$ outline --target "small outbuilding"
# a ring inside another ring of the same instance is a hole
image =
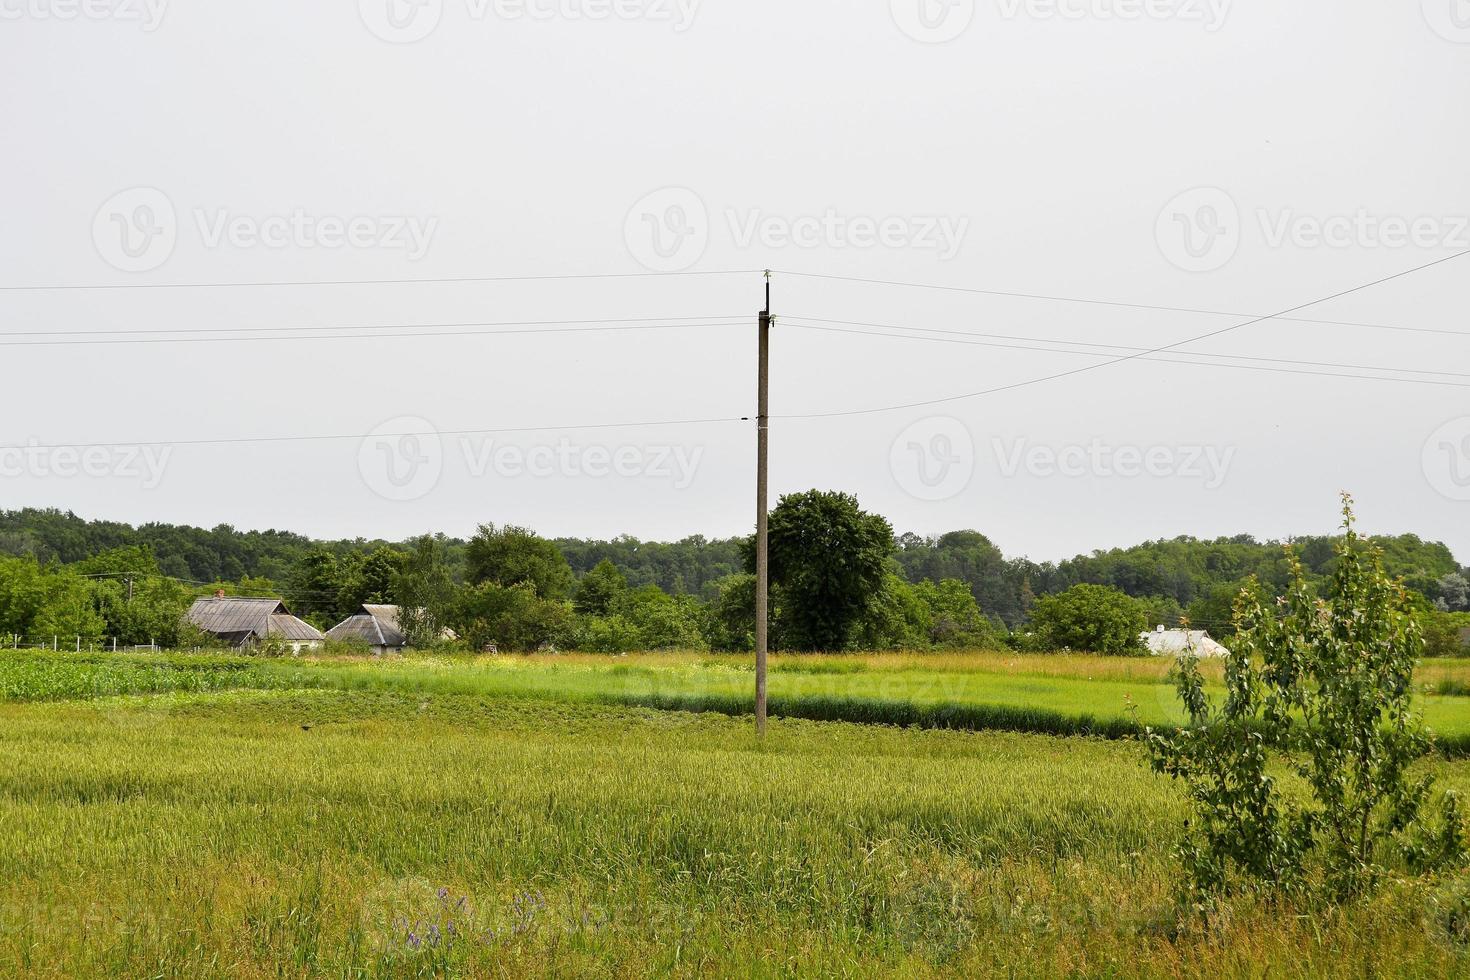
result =
[[[295,653],[319,649],[324,643],[324,636],[309,624],[294,616],[280,599],[231,597],[218,593],[214,597],[197,599],[186,615],[187,620],[199,629],[221,641],[238,648],[273,642],[282,644]]]
[[[337,625],[327,632],[326,639],[338,642],[365,643],[376,654],[400,652],[407,646],[407,638],[400,624],[400,609],[397,605],[363,604],[357,613]]]
[[[1151,655],[1182,655],[1190,649],[1198,657],[1223,657],[1229,655],[1230,651],[1209,636],[1206,630],[1168,629],[1161,624],[1154,631],[1141,634],[1141,639]]]

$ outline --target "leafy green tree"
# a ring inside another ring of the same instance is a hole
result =
[[[575,609],[583,615],[606,616],[618,600],[627,593],[629,587],[627,578],[609,559],[603,559],[581,579],[577,587],[575,597]]]
[[[556,545],[526,529],[514,526],[497,527],[492,524],[483,524],[466,547],[466,581],[472,585],[491,583],[506,586],[529,583],[538,597],[545,599],[564,599],[572,593],[574,577],[570,566]]]
[[[533,651],[548,646],[564,645],[573,635],[574,621],[569,602],[541,598],[529,581],[507,586],[488,581],[461,589],[453,604],[451,620],[460,637],[474,649],[485,649],[492,645],[503,651]]]
[[[1103,654],[1130,654],[1143,652],[1141,636],[1148,628],[1144,610],[1137,601],[1118,590],[1104,586],[1081,584],[1056,595],[1040,597],[1032,608],[1031,626],[1039,641],[1048,649],[1085,651]]]
[[[891,527],[885,518],[861,510],[855,496],[814,490],[785,496],[771,513],[769,525],[770,578],[782,593],[781,622],[785,643],[798,650],[842,650],[849,646],[876,593],[883,587],[895,546]],[[750,571],[754,565],[753,547],[749,559]]]
[[[1448,613],[1430,609],[1422,612],[1420,618],[1423,627],[1425,644],[1424,655],[1428,657],[1457,657],[1470,656],[1470,646],[1464,638],[1470,627],[1470,613]]]
[[[755,576],[750,574],[734,574],[715,582],[715,596],[711,603],[706,629],[707,642],[713,650],[741,652],[753,650],[755,646]],[[772,608],[779,608],[779,598],[772,594]],[[779,613],[771,618],[773,625],[780,623],[780,617]],[[780,646],[777,638],[772,636],[773,645]]]
[[[1319,591],[1310,586],[1303,566],[1288,552],[1291,581],[1285,596],[1271,604],[1252,591],[1243,591],[1236,610],[1239,629],[1226,663],[1226,697],[1217,706],[1208,696],[1194,656],[1180,660],[1178,689],[1191,720],[1176,733],[1148,732],[1153,768],[1184,782],[1194,813],[1180,851],[1193,893],[1207,897],[1238,890],[1272,890],[1310,887],[1315,856],[1321,880],[1337,898],[1367,891],[1392,867],[1426,870],[1464,862],[1463,824],[1454,794],[1444,796],[1437,824],[1423,816],[1433,785],[1431,774],[1410,772],[1431,747],[1412,709],[1412,676],[1424,643],[1409,591],[1385,571],[1382,551],[1355,533],[1350,499],[1344,498],[1344,530],[1329,579]],[[1284,790],[1270,769],[1273,751],[1309,790],[1305,798]]]
[[[985,616],[967,584],[959,579],[946,579],[937,583],[930,581],[920,582],[913,587],[914,595],[928,610],[928,643],[933,647],[947,649],[1001,649],[1001,638],[994,625]]]
[[[619,614],[597,617],[590,617],[583,620],[578,631],[577,646],[579,650],[592,653],[620,654],[644,649],[642,632],[636,625]]]
[[[1136,600],[1144,612],[1146,623],[1151,627],[1163,625],[1169,628],[1177,628],[1185,617],[1185,610],[1173,596],[1148,596]]]
[[[445,539],[441,536],[424,535],[414,540],[413,549],[394,581],[392,592],[400,611],[400,624],[411,646],[428,647],[438,643],[454,612],[455,590],[448,563]]]
[[[934,619],[933,612],[918,595],[916,589],[896,574],[890,573],[885,577],[881,586],[872,594],[857,624],[851,645],[870,650],[923,650],[929,648]]]
[[[289,580],[290,606],[295,614],[321,627],[329,628],[342,618],[339,606],[343,591],[343,564],[348,564],[324,548],[317,548],[306,554],[293,568]]]
[[[1470,612],[1470,579],[1462,572],[1456,572],[1443,576],[1437,583],[1436,589],[1438,593],[1436,605],[1443,612]]]

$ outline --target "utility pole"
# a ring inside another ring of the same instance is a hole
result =
[[[769,379],[769,338],[772,319],[771,315],[770,284],[771,273],[768,269],[765,273],[765,307],[759,316],[758,337],[758,405],[756,575],[755,611],[756,669],[756,697],[755,710],[757,734],[764,735],[767,721],[767,680],[769,580],[768,528]]]
[[[133,599],[133,578],[130,574],[126,579],[127,583],[127,604],[130,605]]]

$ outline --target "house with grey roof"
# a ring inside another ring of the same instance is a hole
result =
[[[1150,654],[1180,656],[1190,649],[1198,657],[1221,657],[1228,656],[1230,651],[1212,638],[1205,630],[1166,629],[1164,625],[1159,625],[1154,631],[1141,634],[1141,639]]]
[[[326,635],[327,640],[367,645],[375,655],[402,651],[407,645],[407,638],[400,624],[400,609],[397,605],[363,604],[356,613],[328,631]]]
[[[247,647],[269,642],[282,644],[294,653],[321,648],[324,642],[324,636],[309,624],[294,616],[280,599],[264,598],[230,597],[217,592],[213,597],[196,599],[186,616],[188,621],[202,631],[234,647]]]

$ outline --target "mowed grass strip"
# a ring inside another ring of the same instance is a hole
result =
[[[1470,957],[1444,930],[1443,883],[1393,887],[1379,900],[1338,912],[1238,906],[1206,935],[1173,915],[1171,846],[1184,813],[1172,785],[1148,772],[1138,747],[1128,743],[781,721],[759,742],[742,719],[541,700],[359,692],[248,691],[0,705],[0,976],[131,976],[726,975],[1463,975]],[[1438,773],[1465,789],[1465,764],[1437,763]]]

